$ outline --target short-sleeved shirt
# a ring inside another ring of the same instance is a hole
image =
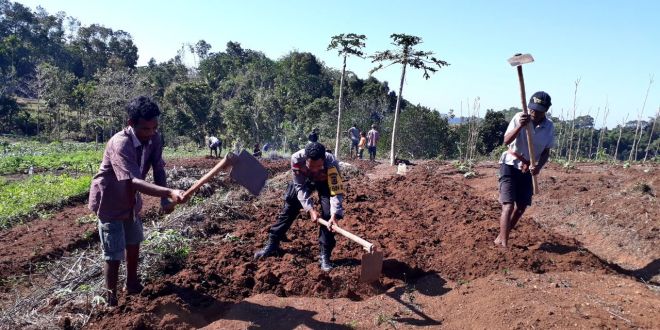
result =
[[[546,149],[551,148],[555,146],[555,136],[554,125],[551,120],[546,117],[543,122],[535,126],[532,124],[534,127],[531,133],[534,147],[535,159],[538,161],[542,152]],[[508,149],[523,156],[525,159],[530,160],[526,134],[525,129],[521,129],[515,139],[508,145]],[[512,155],[507,151],[505,151],[500,158],[499,163],[503,163],[509,165],[513,165],[520,169],[522,168],[522,162]],[[517,113],[510,122],[506,131],[505,135],[519,127],[519,119],[522,113]]]
[[[355,127],[351,127],[348,131],[350,139],[356,141],[360,140],[359,139],[359,130]]]
[[[136,178],[144,180],[149,170],[153,167],[156,184],[165,185],[164,169],[165,163],[162,157],[163,144],[160,134],[155,134],[146,144],[142,144],[135,135],[133,130],[130,126],[116,134],[108,141],[98,173],[93,177],[90,189],[88,207],[102,220],[128,220],[133,219],[134,215],[140,212],[142,205],[140,194],[132,187],[131,179]]]

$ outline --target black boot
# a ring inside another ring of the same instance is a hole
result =
[[[330,260],[332,249],[328,248],[323,245],[320,245],[320,264],[321,270],[325,272],[329,272],[334,267]]]
[[[256,260],[274,255],[278,252],[279,248],[279,239],[276,238],[271,236],[263,248],[255,253],[254,255],[254,259]]]

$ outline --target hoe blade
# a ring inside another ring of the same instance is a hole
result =
[[[248,152],[243,150],[238,156],[232,166],[230,177],[239,184],[247,189],[251,193],[256,196],[259,195],[265,184],[267,177],[267,172],[261,163]]]
[[[517,54],[507,60],[511,66],[519,66],[525,64],[530,63],[534,61],[534,59],[531,54]]]
[[[366,253],[362,255],[361,266],[361,273],[359,281],[365,283],[369,283],[373,282],[378,281],[382,272],[383,258],[383,251],[374,251],[370,253]]]

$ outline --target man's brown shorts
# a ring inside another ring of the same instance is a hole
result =
[[[516,205],[521,205],[530,206],[532,202],[533,189],[532,180],[532,176],[530,172],[523,173],[521,170],[511,165],[501,164],[499,175],[499,199],[500,203],[516,203]]]

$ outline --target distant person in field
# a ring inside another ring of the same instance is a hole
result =
[[[372,124],[371,129],[367,134],[366,139],[367,137],[367,146],[369,153],[370,159],[371,161],[375,161],[376,153],[376,149],[379,138],[379,133],[376,129],[376,124]]]
[[[210,156],[213,157],[214,152],[217,159],[219,157],[218,150],[222,148],[221,147],[222,143],[221,142],[218,138],[214,136],[210,136],[208,139],[208,146],[210,150]]]
[[[553,122],[545,116],[551,105],[551,97],[542,90],[533,94],[528,104],[529,114],[517,113],[510,122],[504,137],[504,144],[508,146],[508,150],[503,153],[499,161],[500,165],[499,180],[499,200],[502,206],[500,221],[500,232],[494,242],[497,246],[507,247],[509,235],[522,216],[527,207],[531,205],[533,192],[532,175],[538,175],[549,158],[550,150],[554,145],[555,134]],[[535,157],[539,162],[531,165],[525,130],[531,119],[532,135]]]
[[[348,130],[347,132],[349,137],[351,141],[350,152],[350,158],[352,159],[356,157],[358,153],[358,148],[360,136],[359,134],[360,130],[355,126],[358,126],[354,123]],[[355,154],[352,152],[355,151]]]
[[[333,267],[330,256],[336,244],[333,227],[337,221],[343,217],[344,211],[342,204],[344,197],[343,185],[341,181],[338,162],[332,154],[328,153],[322,144],[315,142],[310,142],[305,148],[291,155],[291,165],[293,177],[287,188],[284,197],[285,201],[283,209],[278,216],[275,224],[270,227],[268,240],[264,247],[256,252],[254,256],[256,260],[277,254],[279,250],[279,245],[293,222],[298,216],[301,209],[308,213],[312,222],[317,223],[317,219],[321,218],[329,221],[329,226],[319,225],[320,265],[322,271],[329,272]],[[313,191],[317,191],[321,209],[320,216],[314,206]]]
[[[363,156],[364,150],[366,146],[367,141],[366,137],[366,133],[363,131],[361,131],[360,134],[360,138],[358,146],[358,153],[359,159],[363,159]]]
[[[312,132],[308,135],[308,141],[311,142],[318,142],[319,137],[318,132],[318,128],[313,128]]]
[[[262,153],[261,148],[259,143],[255,143],[253,147],[253,156],[258,158],[262,156]]]
[[[127,294],[135,294],[141,292],[143,288],[137,274],[140,243],[144,240],[142,221],[139,216],[142,205],[140,193],[160,197],[162,210],[167,213],[173,210],[175,204],[184,202],[184,191],[166,188],[165,164],[162,157],[163,145],[158,129],[160,109],[149,97],[141,96],[130,101],[126,107],[128,118],[128,126],[113,136],[107,143],[99,170],[92,180],[89,195],[89,208],[98,216],[98,229],[105,262],[104,269],[105,283],[107,291],[107,301],[110,306],[117,306],[117,286],[120,262],[126,258],[126,283],[125,287]],[[151,167],[155,184],[144,181]]]

